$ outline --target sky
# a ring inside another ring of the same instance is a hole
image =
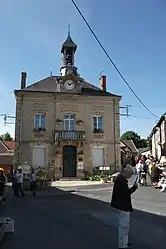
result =
[[[59,75],[59,71],[61,64],[61,57],[60,50],[62,42],[66,39],[68,25],[71,24],[71,34],[74,41],[78,46],[75,62],[81,76],[87,81],[91,82],[95,85],[99,85],[99,79],[100,73],[103,69],[103,74],[107,75],[107,89],[111,92],[122,96],[120,106],[129,105],[129,114],[136,117],[121,117],[121,133],[132,129],[143,137],[147,137],[158,120],[145,110],[126,86],[104,54],[78,13],[70,0],[30,0],[26,1],[18,0],[0,0],[0,32],[1,33],[0,46],[0,114],[6,113],[10,115],[15,115],[15,99],[13,91],[20,88],[20,75],[21,71],[26,71],[28,76],[26,81],[28,85],[49,76],[51,70],[54,75]],[[166,88],[166,34],[165,30],[166,16],[166,2],[163,0],[141,0],[137,1],[129,0],[105,0],[101,1],[93,0],[75,0],[79,7],[99,38],[116,65],[123,74],[132,88],[145,104],[159,117],[166,111],[166,100],[165,96]],[[3,116],[0,116],[0,135],[8,131],[14,136],[14,124],[4,125]],[[8,122],[14,123],[15,119],[8,119]],[[121,113],[124,113],[124,109],[121,109]]]

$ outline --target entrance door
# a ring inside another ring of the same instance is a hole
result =
[[[63,177],[76,177],[76,158],[77,148],[74,146],[63,146]]]

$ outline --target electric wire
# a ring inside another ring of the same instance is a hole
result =
[[[95,33],[90,25],[86,19],[78,6],[74,0],[71,0],[73,4],[82,18],[85,23],[96,40],[107,57],[119,75],[126,85],[130,90],[136,98],[147,111],[152,115],[157,118],[159,118],[153,111],[152,112],[148,106],[146,106],[146,105],[135,92],[125,78],[121,72],[118,68],[115,63],[110,56],[105,48],[102,44],[101,42]]]

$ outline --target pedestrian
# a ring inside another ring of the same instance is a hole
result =
[[[131,159],[131,166],[135,167],[136,165],[136,160],[134,156],[132,154]]]
[[[13,194],[16,198],[18,195],[18,186],[17,182],[18,178],[18,172],[16,169],[11,177],[12,186],[13,190]]]
[[[30,188],[32,192],[33,196],[36,196],[36,192],[37,184],[36,174],[34,169],[33,168],[30,176]]]
[[[130,214],[133,210],[131,199],[131,194],[135,192],[138,187],[138,185],[136,182],[130,189],[128,186],[128,179],[135,173],[133,167],[129,165],[126,165],[126,166],[122,171],[117,177],[114,184],[112,196],[111,205],[114,208],[118,210],[118,243],[119,249],[129,248],[129,241],[128,241],[130,222]]]
[[[144,162],[143,160],[143,166],[142,170],[143,176],[142,174],[143,180],[143,182],[144,186],[148,186],[147,181],[148,167],[145,160]]]
[[[136,169],[137,177],[138,181],[137,179],[138,183],[141,183],[141,172],[143,169],[143,165],[142,160],[139,160],[137,164],[136,165]]]
[[[22,198],[25,196],[23,190],[23,176],[22,169],[20,169],[18,170],[17,179],[17,197],[19,197],[19,192],[21,194]]]
[[[154,164],[151,169],[151,176],[153,184],[154,185],[159,182],[161,171],[158,166],[157,164]]]
[[[6,178],[4,174],[3,170],[0,170],[0,204],[5,201],[7,200],[4,198],[4,192],[5,188]]]

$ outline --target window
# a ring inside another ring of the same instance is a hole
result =
[[[102,133],[103,131],[103,117],[101,116],[94,116],[93,119],[93,132],[96,133]]]
[[[45,114],[36,114],[34,118],[34,128],[37,129],[42,128],[40,129],[45,129]]]
[[[46,149],[41,147],[34,147],[33,150],[33,158],[32,165],[33,163],[33,168],[37,169],[39,167],[45,167],[45,163]]]
[[[74,131],[75,129],[75,115],[69,114],[65,115],[64,116],[64,130],[67,131]]]

